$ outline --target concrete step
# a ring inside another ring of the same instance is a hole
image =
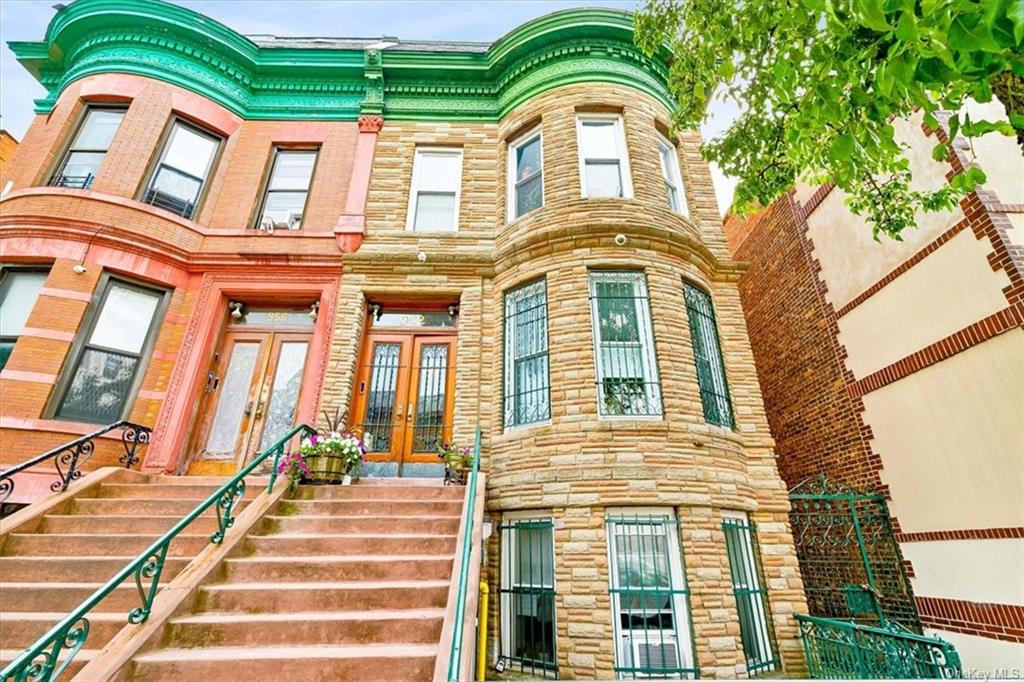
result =
[[[461,514],[463,504],[461,500],[407,500],[401,501],[358,498],[348,499],[290,500],[281,502],[274,514],[283,515],[316,515],[403,516],[415,515],[428,516],[457,516]]]
[[[32,644],[66,616],[68,612],[10,612],[6,610],[0,613],[0,640],[6,648],[25,648]],[[99,649],[127,624],[127,612],[102,612],[94,610],[87,615],[90,624],[87,642],[91,648]]]
[[[386,485],[358,483],[349,486],[331,485],[303,485],[298,488],[295,499],[360,499],[421,501],[430,500],[462,500],[466,490],[461,486],[423,485]]]
[[[78,606],[103,585],[102,581],[91,582],[9,582],[4,575],[5,581],[0,583],[0,592],[3,596],[0,605],[5,612],[33,612],[42,608],[61,612],[65,614]],[[140,604],[138,592],[133,580],[129,579],[109,594],[97,607],[104,611],[116,611],[126,613]]]
[[[59,678],[61,681],[66,680],[70,680],[75,675],[98,653],[99,647],[95,648],[83,649],[77,652],[69,665],[61,674]],[[23,653],[23,649],[8,648],[10,649],[0,649],[0,668],[5,667]],[[58,659],[61,663],[66,659],[69,653],[66,648],[59,653]],[[3,646],[7,646],[6,641]]]
[[[432,676],[437,650],[437,644],[383,644],[379,645],[348,645],[297,647],[291,645],[260,647],[216,647],[188,649],[162,649],[137,655],[128,676],[130,680],[242,680],[249,682],[280,682],[284,680],[364,682],[371,680],[396,682],[429,680]]]
[[[455,534],[439,535],[417,534],[343,534],[304,534],[251,536],[246,539],[247,546],[258,556],[356,555],[375,554],[392,554],[398,559],[405,555],[439,555],[454,554],[456,541]]]
[[[146,516],[94,515],[77,515],[48,515],[44,517],[38,532],[42,533],[101,534],[107,533],[152,534],[159,536],[168,530],[183,517],[168,515]],[[207,536],[217,528],[216,517],[211,515],[205,515],[195,521],[187,528],[187,532]]]
[[[173,499],[91,498],[75,498],[71,511],[77,515],[119,515],[127,517],[166,516],[177,516],[179,519],[192,511],[207,498]],[[256,492],[249,490],[244,498],[235,503],[234,512],[239,512],[247,506],[250,500],[256,498]],[[215,509],[212,505],[203,514],[215,517]]]
[[[296,611],[274,614],[239,614],[207,613],[174,618],[165,632],[162,647],[189,648],[215,642],[218,646],[286,646],[365,644],[436,644],[440,636],[445,610],[441,608],[412,610],[377,610],[313,612]]]
[[[91,582],[103,583],[111,578],[126,565],[137,557],[134,555],[112,556],[102,557],[58,555],[41,557],[35,556],[0,556],[0,574],[5,582]],[[183,557],[169,557],[165,562],[160,583],[164,584],[175,576],[191,559]],[[130,576],[126,582],[133,581]]]
[[[434,534],[458,533],[461,516],[338,516],[318,515],[284,516],[267,515],[264,520],[260,529],[261,534],[272,534],[283,535],[313,533],[338,534],[366,534],[414,533],[418,532]]]
[[[327,555],[231,558],[225,561],[227,579],[232,581],[251,582],[263,581],[267,582],[332,581],[365,580],[371,581],[420,579],[429,580],[451,579],[453,556],[419,555],[407,555],[399,558],[389,555],[336,556]]]
[[[96,535],[90,534],[26,534],[12,533],[3,547],[3,556],[36,556],[43,557],[53,555],[88,556],[94,557],[131,554],[137,554],[147,549],[160,535],[155,533],[147,534]],[[168,556],[194,556],[210,542],[210,536],[184,532],[173,538],[168,551]]]
[[[226,481],[222,480],[217,484],[188,484],[184,483],[166,484],[147,483],[143,484],[109,483],[104,483],[100,485],[96,498],[109,498],[124,499],[131,498],[158,499],[207,498]]]
[[[371,581],[358,579],[352,582],[274,582],[271,589],[263,582],[234,582],[209,585],[201,588],[196,603],[196,610],[226,613],[285,613],[311,604],[322,610],[390,609],[411,609],[442,608],[446,606],[450,580]]]

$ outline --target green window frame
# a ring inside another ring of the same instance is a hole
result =
[[[550,385],[549,346],[548,341],[546,280],[541,279],[507,291],[504,296],[504,366],[503,395],[505,428],[550,420]]]
[[[501,580],[499,589],[501,624],[500,654],[506,664],[506,668],[530,673],[530,677],[558,677],[557,636],[555,598],[556,593],[554,563],[554,525],[551,516],[542,512],[521,512],[505,515],[499,528],[501,543]]]
[[[38,297],[48,275],[50,269],[14,267],[6,266],[0,269],[0,371],[4,368],[30,315],[36,304]]]
[[[602,417],[659,417],[663,415],[662,394],[656,356],[646,277],[643,271],[590,271],[589,283],[597,381],[596,385],[599,413]]]
[[[768,596],[757,539],[755,524],[743,512],[724,512],[722,526],[730,568],[731,583],[737,606],[744,657],[747,672],[750,677],[775,670],[780,666],[770,615]]]
[[[104,273],[91,304],[88,317],[76,337],[65,371],[54,392],[56,399],[49,413],[54,418],[88,423],[107,424],[125,418],[129,415],[155,341],[169,298],[170,291],[136,283]]]
[[[664,679],[695,679],[698,675],[690,610],[690,594],[685,575],[685,560],[679,535],[679,523],[672,510],[625,509],[607,512],[606,527],[615,657],[614,671],[617,679],[635,679],[643,677],[656,677]]]
[[[684,281],[684,293],[703,411],[705,420],[709,423],[730,428],[735,428],[735,420],[711,295],[707,291],[688,281]]]

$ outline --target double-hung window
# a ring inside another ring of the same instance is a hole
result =
[[[507,292],[504,297],[504,423],[506,427],[544,421],[550,418],[550,391],[548,349],[546,280],[539,280]]]
[[[317,150],[301,150],[276,148],[269,177],[256,224],[257,228],[266,230],[283,229],[297,230],[301,228],[302,221],[317,155]]]
[[[0,275],[0,370],[4,367],[22,331],[48,275],[47,271],[12,268],[4,268]]]
[[[768,615],[767,590],[764,586],[763,571],[756,539],[756,528],[744,512],[723,512],[723,528],[730,567],[730,573],[740,624],[741,638],[747,672],[751,676],[774,670],[780,665],[773,651],[773,633]]]
[[[142,198],[144,202],[170,211],[186,218],[192,218],[202,197],[202,193],[211,174],[213,164],[221,143],[221,139],[181,120],[174,120],[160,157],[153,171]]]
[[[660,416],[662,412],[661,390],[656,360],[646,279],[644,272],[628,271],[590,271],[589,276],[590,299],[596,363],[598,407],[601,416]]]
[[[62,395],[54,413],[57,418],[105,424],[125,418],[157,330],[167,292],[133,284],[106,276],[90,322],[85,328],[73,361],[69,365],[72,369],[61,384]]]
[[[457,231],[459,201],[461,190],[462,150],[455,148],[438,148],[420,147],[415,152],[407,224],[407,230],[424,231]]]
[[[500,527],[502,548],[500,598],[501,622],[501,654],[508,666],[521,672],[529,671],[530,677],[557,676],[553,534],[553,522],[549,516],[526,513],[518,513],[505,516]]]
[[[659,135],[658,140],[661,169],[670,208],[677,213],[688,216],[688,207],[682,181],[677,148],[667,139]]]
[[[577,121],[578,145],[582,192],[584,197],[632,197],[632,188],[622,118],[616,115],[595,115],[578,115]]]
[[[124,108],[88,107],[80,125],[57,171],[51,179],[51,186],[89,189],[93,181],[125,114]]]
[[[543,202],[542,140],[540,128],[531,131],[509,144],[508,159],[508,220],[512,220],[542,206]]]
[[[703,409],[705,420],[710,423],[731,428],[735,425],[733,413],[711,296],[704,290],[684,280],[684,293]]]
[[[650,677],[678,679],[696,677],[689,613],[689,594],[685,578],[677,521],[670,510],[609,510],[606,520],[610,574],[610,587],[615,648],[615,671],[617,680]]]

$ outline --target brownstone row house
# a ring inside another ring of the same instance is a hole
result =
[[[153,430],[139,467],[153,488],[112,478],[69,509],[133,510],[108,522],[83,552],[116,545],[115,527],[142,544],[148,506],[120,507],[105,496],[195,491],[235,472],[298,423],[317,422],[322,411],[343,413],[369,449],[364,478],[439,476],[438,445],[472,446],[480,428],[486,489],[484,578],[492,594],[486,664],[494,674],[576,678],[734,676],[801,672],[803,664],[793,613],[806,610],[781,480],[736,287],[743,269],[730,257],[698,133],[671,134],[664,54],[647,58],[633,44],[629,13],[576,9],[531,21],[492,44],[366,39],[246,37],[181,7],[163,2],[80,0],[58,10],[43,41],[11,44],[19,60],[49,89],[12,162],[0,207],[0,302],[4,315],[0,460],[5,467],[123,419]],[[321,642],[311,616],[279,659],[266,638],[286,625],[246,611],[216,627],[249,627],[261,654],[230,659],[235,673],[258,678]],[[145,665],[180,665],[177,675],[215,675],[234,650],[209,638],[203,657],[153,655]],[[9,572],[26,566],[55,541],[23,531],[3,549]],[[50,464],[17,474],[9,503],[27,503],[49,494]],[[115,430],[99,437],[84,470],[117,464],[120,441]],[[301,566],[278,556],[273,571],[303,571],[288,584],[294,590],[324,565],[309,544]],[[73,516],[44,523],[40,534],[84,522]],[[335,666],[371,654],[331,649]],[[29,644],[30,619],[1,613],[22,632]],[[252,550],[229,576],[256,570]],[[284,608],[313,610],[324,599],[286,602]],[[450,581],[450,551],[422,570],[441,563]],[[6,576],[26,591],[37,578]],[[261,604],[283,599],[281,587]]]
[[[897,548],[871,560],[880,592],[900,593],[881,606],[892,617],[955,643],[966,674],[1019,677],[1024,669],[1024,157],[1012,138],[993,135],[954,142],[954,153],[945,163],[931,159],[931,150],[946,134],[930,134],[917,118],[897,123],[899,137],[906,143],[915,181],[931,187],[977,163],[989,180],[952,211],[920,215],[916,228],[903,232],[902,241],[872,240],[870,227],[847,210],[842,192],[831,187],[801,186],[749,220],[726,219],[726,232],[733,257],[750,264],[739,285],[782,477],[791,488],[823,473],[833,484],[865,494],[861,509],[889,507]],[[826,557],[801,539],[804,530],[796,510],[794,526],[811,612],[830,612],[830,600],[817,598],[823,573],[840,573],[837,553]],[[972,119],[1003,117],[999,102],[971,108]],[[852,582],[867,582],[862,565],[844,574]]]

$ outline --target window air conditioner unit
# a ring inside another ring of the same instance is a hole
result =
[[[681,667],[679,656],[679,648],[674,631],[649,630],[645,631],[631,631],[626,633],[625,640],[626,652],[632,660],[631,668],[644,669],[651,672],[637,672],[636,676],[661,676],[656,672],[663,669],[674,670]]]
[[[275,224],[272,218],[268,216],[264,216],[260,221],[258,229],[265,232],[269,234],[273,234],[275,228]]]

